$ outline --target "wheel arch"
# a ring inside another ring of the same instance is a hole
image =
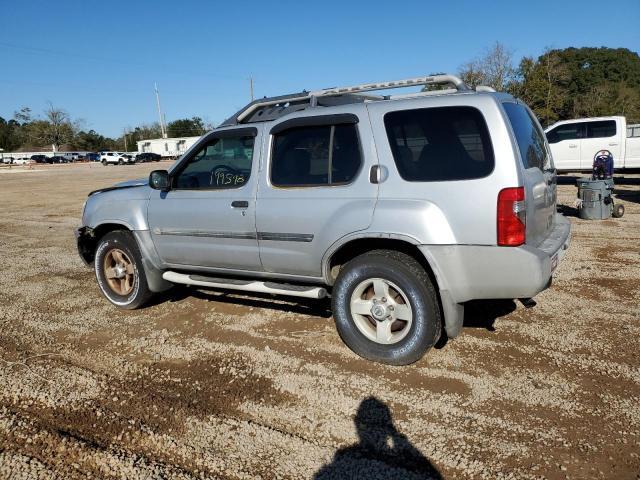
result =
[[[163,271],[156,253],[148,231],[138,231],[134,230],[125,223],[108,221],[100,224],[92,228],[85,227],[80,230],[77,241],[79,254],[88,266],[93,266],[93,263],[98,243],[104,236],[111,232],[119,230],[129,231],[139,248],[149,289],[154,292],[161,292],[170,288],[173,285],[162,278]]]
[[[444,324],[444,329],[450,339],[458,335],[462,328],[464,313],[464,306],[454,302],[448,289],[446,280],[428,256],[418,247],[419,243],[411,236],[381,234],[376,236],[360,235],[335,244],[326,254],[323,263],[323,276],[327,285],[333,285],[341,266],[357,256],[373,250],[393,250],[405,253],[415,259],[425,270],[435,288],[439,307]]]
[[[85,227],[81,230],[77,240],[79,253],[84,261],[89,265],[91,265],[94,259],[97,246],[99,240],[112,231],[121,230],[126,230],[131,232],[131,228],[127,225],[123,223],[113,222],[106,222],[91,228]]]

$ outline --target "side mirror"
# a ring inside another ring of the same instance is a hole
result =
[[[164,191],[170,191],[170,178],[168,172],[165,170],[155,170],[150,173],[149,178],[149,186],[154,189]]]

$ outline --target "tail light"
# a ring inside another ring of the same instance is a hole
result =
[[[504,188],[499,192],[497,206],[497,244],[500,246],[518,246],[524,244],[526,240],[526,216],[524,187]]]

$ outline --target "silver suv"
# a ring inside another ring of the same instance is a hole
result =
[[[462,328],[465,302],[476,299],[529,299],[550,285],[551,275],[569,244],[570,223],[556,212],[556,174],[543,130],[527,106],[513,97],[480,86],[474,92],[453,75],[440,75],[302,93],[255,100],[202,138],[169,169],[152,171],[148,181],[128,183],[90,193],[76,237],[81,258],[94,267],[99,287],[108,300],[120,308],[139,308],[154,294],[177,284],[313,298],[330,295],[337,329],[344,342],[356,353],[371,360],[398,365],[416,362],[444,335],[455,338]],[[429,90],[401,95],[378,95],[370,92],[426,85]]]

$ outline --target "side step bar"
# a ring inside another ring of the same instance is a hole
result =
[[[211,277],[194,274],[184,274],[171,271],[163,272],[162,277],[166,280],[171,282],[180,284],[251,292],[267,293],[277,295],[281,295],[310,298],[315,299],[321,299],[327,296],[326,288],[303,285],[297,285],[255,280],[249,280]]]

